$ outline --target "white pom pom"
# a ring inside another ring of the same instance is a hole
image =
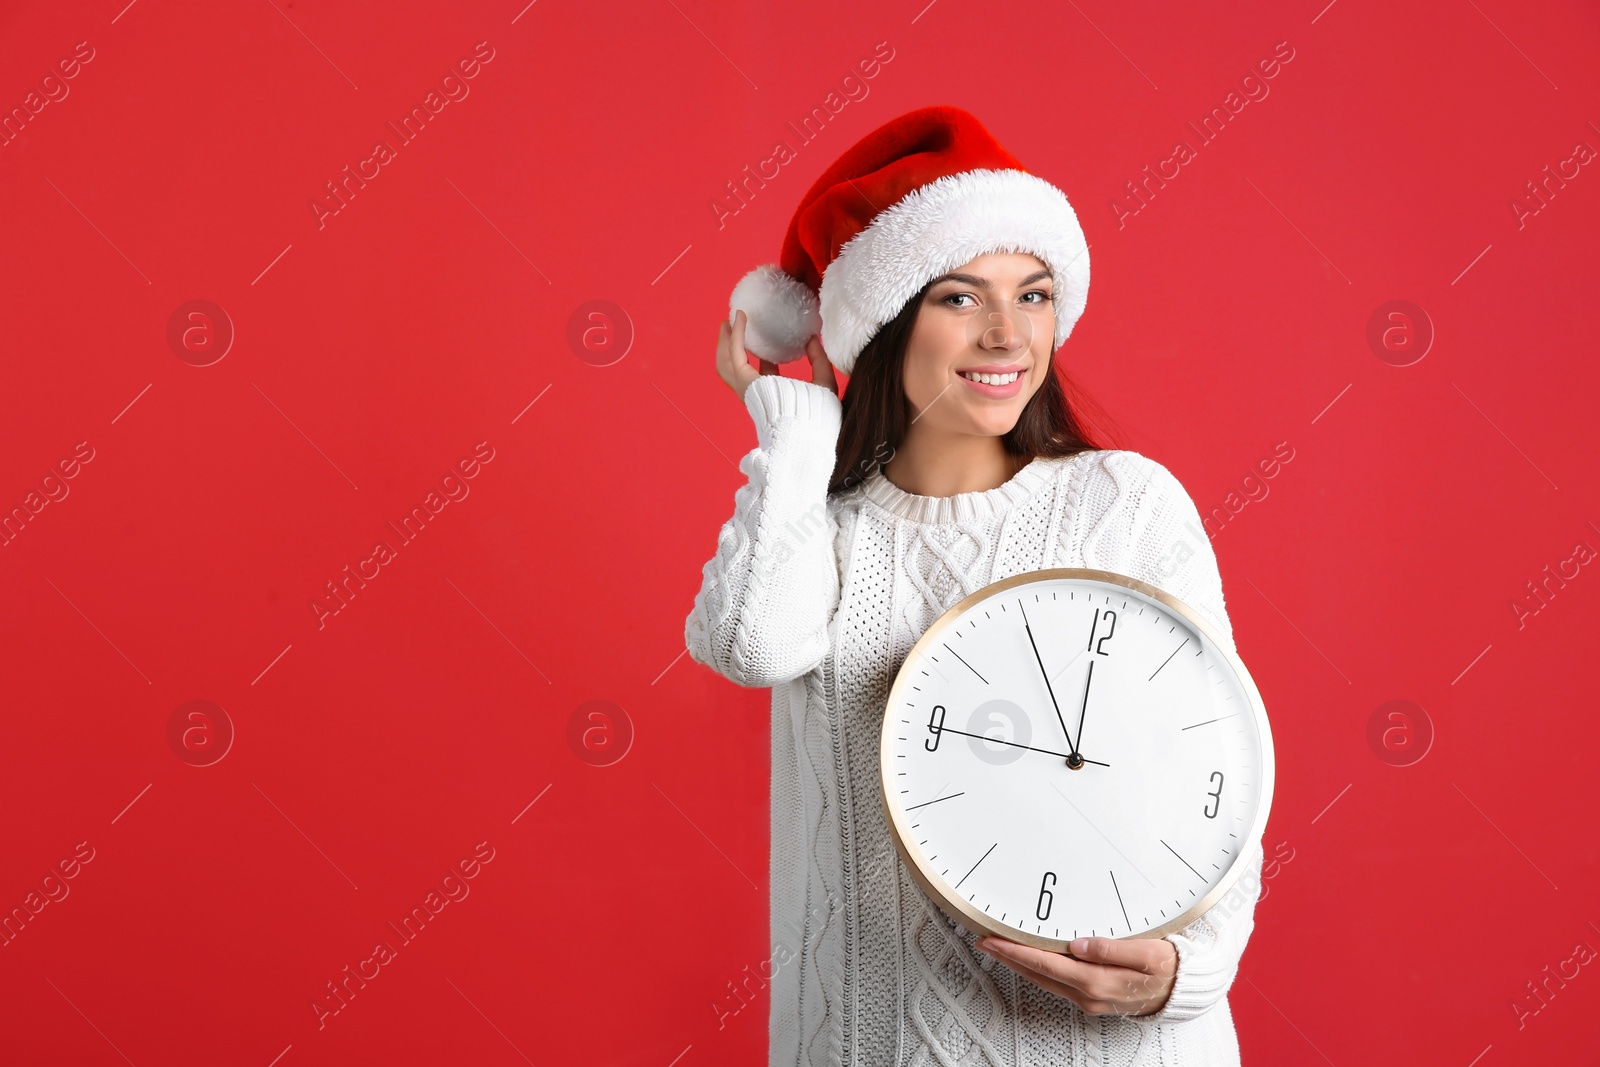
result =
[[[777,363],[787,362],[803,356],[807,341],[822,329],[817,295],[811,289],[776,266],[768,264],[756,268],[744,276],[734,288],[730,302],[730,320],[735,311],[742,310],[746,312],[745,347],[762,358]]]

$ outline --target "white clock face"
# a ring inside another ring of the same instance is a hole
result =
[[[1242,664],[1179,610],[1106,572],[1056,569],[1005,580],[981,591],[930,627],[904,662],[891,693],[884,720],[882,763],[886,811],[908,865],[945,910],[970,927],[1062,950],[1076,936],[1157,936],[1183,927],[1232,885],[1242,853],[1259,836],[1271,798],[1273,748],[1261,699]]]

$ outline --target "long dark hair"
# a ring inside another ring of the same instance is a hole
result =
[[[890,459],[901,444],[915,414],[904,391],[903,368],[914,324],[929,285],[925,285],[866,345],[856,359],[842,397],[843,419],[838,441],[836,463],[827,491],[831,494],[845,490],[865,480]],[[1104,446],[1077,408],[1081,405],[1098,408],[1069,378],[1056,355],[1042,384],[1026,405],[1013,428],[1000,437],[1006,454],[1017,457],[1064,457]],[[1069,403],[1068,391],[1079,400]]]

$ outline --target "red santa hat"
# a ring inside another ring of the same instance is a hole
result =
[[[802,356],[807,339],[819,332],[831,363],[847,375],[863,347],[926,283],[984,253],[1023,252],[1035,254],[1053,274],[1054,347],[1061,346],[1084,309],[1089,281],[1088,245],[1073,209],[1060,189],[1023,169],[974,116],[959,108],[939,106],[915,110],[888,122],[859,141],[823,173],[804,196],[789,224],[778,263],[759,266],[741,279],[733,291],[729,310],[746,312],[745,347],[765,359],[782,363]]]

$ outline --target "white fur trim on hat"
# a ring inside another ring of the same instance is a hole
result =
[[[831,362],[848,375],[859,352],[927,282],[985,253],[1024,252],[1038,256],[1053,274],[1054,347],[1060,347],[1084,309],[1089,281],[1088,247],[1075,213],[1064,194],[1048,181],[1019,170],[970,170],[933,180],[879,213],[868,226],[846,243],[825,271],[820,290],[823,344]]]
[[[730,320],[736,310],[746,312],[745,347],[764,359],[779,363],[791,361],[803,355],[807,341],[821,331],[818,297],[810,288],[775,265],[767,264],[756,268],[744,276],[734,288],[730,302]]]

